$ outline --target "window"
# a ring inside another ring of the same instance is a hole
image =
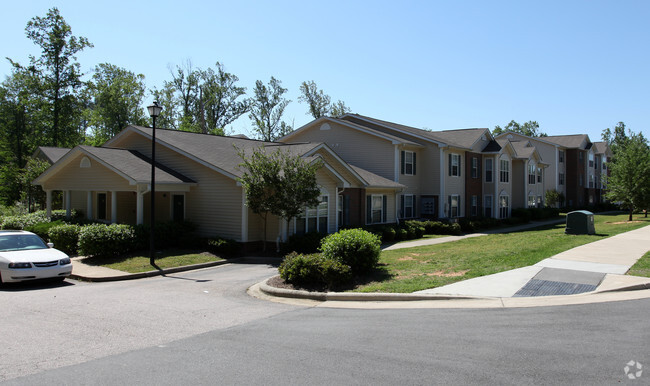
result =
[[[528,208],[532,208],[536,207],[536,199],[535,195],[529,193],[527,206]]]
[[[492,196],[490,195],[486,195],[484,198],[484,216],[488,218],[491,218],[492,216]]]
[[[411,151],[401,151],[401,174],[410,175],[416,175],[416,154]]]
[[[107,220],[107,194],[105,193],[97,193],[97,219],[100,220]]]
[[[541,208],[542,206],[542,196],[537,196],[537,207]]]
[[[559,153],[559,162],[562,163],[564,162],[564,155],[565,155],[564,151],[560,150]]]
[[[602,168],[604,171],[607,167],[606,168],[606,163],[607,159],[606,156],[603,156],[602,159]]]
[[[471,216],[477,216],[478,214],[478,198],[476,195],[472,195],[471,198]]]
[[[589,177],[589,188],[593,188],[595,187],[594,184],[594,175],[590,174]]]
[[[564,173],[559,173],[558,179],[559,181],[558,180],[559,185],[564,185],[565,178],[564,177]]]
[[[502,218],[508,218],[509,216],[509,197],[505,195],[501,195],[499,198],[499,217]]]
[[[310,232],[328,233],[328,196],[324,195],[320,197],[320,202],[316,207],[306,208],[305,207],[295,220],[295,234],[302,234]]]
[[[508,183],[509,181],[509,161],[507,160],[501,160],[500,163],[500,182],[504,183]]]
[[[584,183],[583,180],[583,176],[581,173],[579,176],[579,186],[582,187]]]
[[[493,180],[493,160],[491,159],[486,159],[485,168],[485,182],[492,182]]]
[[[542,168],[537,168],[537,183],[542,183]]]
[[[536,173],[536,168],[534,164],[530,163],[529,162],[528,169],[528,184],[535,184],[536,178],[535,171]]]
[[[584,159],[584,155],[582,151],[577,152],[579,153],[579,159],[580,163],[583,163]]]
[[[386,222],[387,204],[387,195],[367,195],[367,201],[366,222],[369,224],[378,223],[382,223]]]
[[[450,195],[448,201],[449,199],[448,205],[449,203],[449,217],[453,218],[461,216],[460,215],[460,195]]]
[[[406,194],[401,196],[401,209],[402,217],[405,218],[411,218],[415,216],[415,195]]]
[[[471,177],[474,178],[479,178],[479,165],[478,158],[476,157],[472,157],[471,162]]]
[[[600,169],[601,167],[601,156],[597,155],[596,157],[595,155],[595,166],[594,164],[595,169]]]
[[[449,176],[457,176],[457,177],[461,176],[461,158],[459,154],[449,154]]]
[[[594,166],[594,155],[593,153],[589,153],[588,156],[588,164],[590,168],[593,168]]]

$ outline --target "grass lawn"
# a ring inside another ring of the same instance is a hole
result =
[[[640,259],[637,262],[634,266],[633,265],[628,273],[628,275],[647,277],[650,277],[650,252],[648,252]]]
[[[168,250],[158,254],[157,253],[155,262],[161,268],[173,268],[188,265],[218,261],[223,259],[215,255],[208,253],[196,253],[195,251],[179,250]],[[100,258],[90,257],[83,260],[85,264],[93,265],[97,265],[122,271],[132,273],[147,272],[155,269],[149,263],[149,257],[137,255],[132,256],[105,258]]]
[[[390,292],[409,293],[420,290],[437,287],[459,281],[532,265],[544,259],[574,247],[592,242],[627,231],[650,225],[650,218],[635,217],[633,222],[627,222],[628,214],[595,215],[595,223],[596,235],[564,235],[565,224],[552,225],[529,230],[504,234],[495,234],[435,245],[387,251],[382,251],[379,262],[380,266],[366,284],[358,286],[354,291],[359,292]]]

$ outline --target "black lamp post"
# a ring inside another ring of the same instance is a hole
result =
[[[147,107],[149,114],[153,120],[152,140],[151,163],[151,181],[150,192],[151,196],[150,221],[150,264],[155,267],[155,251],[154,238],[155,216],[155,153],[156,145],[155,147],[156,135],[156,120],[163,108],[155,100],[153,104]]]

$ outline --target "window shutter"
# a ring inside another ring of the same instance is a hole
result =
[[[463,217],[461,216],[462,210],[461,199],[461,195],[458,195],[458,205],[457,216],[459,217]]]
[[[369,195],[367,197],[367,205],[366,222],[367,224],[371,224],[372,222],[372,197],[373,196]]]
[[[458,159],[458,174],[459,178],[461,176],[462,164],[462,157],[459,156]]]
[[[416,175],[416,154],[417,153],[413,152],[413,175]]]
[[[403,218],[404,218],[405,214],[405,198],[403,193],[400,197],[401,202],[400,209],[400,217]]]
[[[382,222],[386,222],[387,220],[387,197],[388,196],[384,195],[382,197],[383,202],[382,209]]]
[[[401,156],[401,174],[405,174],[405,151],[402,151],[400,152]]]
[[[416,207],[417,209],[416,202],[416,195],[413,195],[412,200],[412,216],[415,217],[416,217],[416,212],[417,214]]]
[[[452,199],[450,194],[448,197],[448,210],[447,217],[451,218],[452,210]]]
[[[344,225],[349,227],[350,223],[350,196],[346,195],[344,197],[343,209]]]
[[[453,175],[452,174],[452,156],[450,153],[448,156],[448,162],[449,176]]]

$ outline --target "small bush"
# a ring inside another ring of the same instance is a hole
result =
[[[347,229],[330,235],[323,240],[320,247],[323,257],[334,260],[351,267],[353,273],[358,274],[365,273],[371,270],[375,266],[378,261],[380,252],[380,241],[379,237],[369,232],[359,229]]]
[[[230,239],[217,238],[207,240],[207,244],[208,250],[212,253],[219,255],[231,256],[235,256],[241,253],[241,244],[234,240]]]
[[[390,242],[394,241],[396,237],[396,233],[397,233],[394,227],[388,226],[386,226],[382,228],[382,233],[381,240],[383,243]]]
[[[530,211],[525,208],[515,208],[517,209],[512,209],[511,214],[511,218],[518,219],[520,219],[519,223],[520,222],[527,223],[531,221],[532,215]]]
[[[398,228],[396,231],[396,235],[395,239],[398,240],[407,240],[408,238],[408,230],[404,228]]]
[[[26,231],[32,232],[40,236],[42,239],[47,241],[49,238],[48,234],[50,229],[54,227],[59,226],[64,224],[63,220],[56,220],[58,221],[40,223],[25,227]]]
[[[279,268],[280,275],[286,282],[297,285],[314,288],[318,287],[335,288],[346,284],[350,282],[352,278],[351,268],[339,262],[326,258],[319,254],[314,254],[304,255],[293,252],[285,257]]]
[[[135,232],[132,226],[117,224],[106,225],[100,224],[95,224],[82,227],[79,233],[79,254],[86,256],[116,256],[133,251],[136,245]]]
[[[79,235],[81,228],[79,225],[69,224],[63,224],[50,228],[48,232],[48,237],[54,244],[55,248],[60,250],[69,255],[78,255],[78,249]]]

